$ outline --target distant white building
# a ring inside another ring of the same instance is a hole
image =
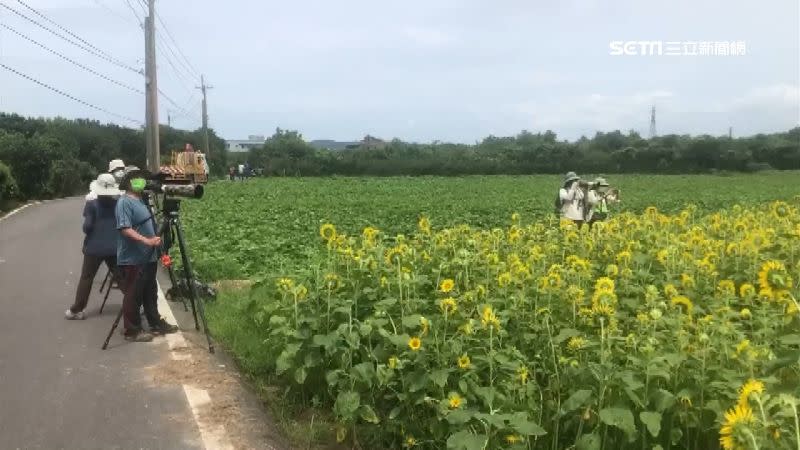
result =
[[[226,151],[234,153],[240,153],[249,152],[253,148],[260,147],[264,145],[265,141],[265,137],[262,135],[251,135],[245,140],[226,140]]]

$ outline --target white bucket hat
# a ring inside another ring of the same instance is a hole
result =
[[[109,162],[108,174],[109,173],[111,173],[118,169],[125,169],[125,165],[122,159],[115,159]]]
[[[97,179],[90,183],[90,190],[98,196],[118,196],[122,193],[119,189],[115,179],[113,175],[105,173],[98,176]]]

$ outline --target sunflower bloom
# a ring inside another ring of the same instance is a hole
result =
[[[601,277],[596,280],[595,285],[595,291],[606,291],[613,292],[615,289],[615,285],[614,281],[610,278],[606,277]]]
[[[419,220],[418,225],[420,232],[427,235],[431,233],[431,226],[430,222],[428,218],[424,216],[422,216]]]
[[[465,402],[465,401],[459,394],[452,392],[448,397],[448,405],[450,409],[457,409],[461,407]]]
[[[693,310],[693,304],[689,298],[685,296],[679,295],[671,299],[671,304],[674,306],[683,306],[683,309],[686,315],[691,315]]]
[[[505,436],[505,440],[507,444],[512,445],[518,444],[518,443],[522,442],[522,437],[518,435],[514,434],[510,434]]]
[[[329,243],[335,240],[337,237],[336,229],[334,225],[329,223],[324,223],[320,228],[319,232],[321,237]]]
[[[749,406],[749,400],[752,394],[761,394],[764,390],[764,386],[763,382],[754,379],[750,379],[740,388],[738,401],[738,405]]]
[[[778,261],[773,260],[765,262],[762,266],[758,274],[758,280],[759,286],[763,292],[773,298],[782,292],[788,290],[792,284],[792,279],[786,270],[784,264]]]
[[[442,312],[448,315],[454,313],[457,309],[457,303],[455,299],[451,297],[446,298],[441,300],[439,305]]]
[[[735,450],[747,448],[744,444],[743,446],[741,440],[737,435],[737,430],[748,425],[753,422],[753,414],[751,408],[746,405],[737,405],[725,413],[725,421],[720,430],[720,441],[721,447],[725,450]]]
[[[454,288],[455,284],[454,280],[450,279],[445,279],[441,281],[440,286],[440,291],[443,293],[447,293],[451,292]]]
[[[458,366],[460,369],[465,370],[470,368],[471,364],[470,357],[465,354],[458,358],[457,362]]]
[[[408,343],[408,347],[413,351],[417,351],[421,349],[421,344],[422,346],[421,339],[418,337],[413,337],[409,339]]]

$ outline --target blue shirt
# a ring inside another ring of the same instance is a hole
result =
[[[149,210],[142,200],[128,195],[122,195],[117,202],[116,211],[117,230],[132,228],[144,237],[154,237],[155,233]],[[128,265],[139,265],[157,261],[157,249],[119,235],[117,250],[117,264],[121,266]]]
[[[98,199],[91,200],[85,203],[83,214],[84,218],[83,229],[85,235],[83,250],[84,254],[94,256],[113,256],[117,254],[118,240],[118,233],[116,225],[115,209],[116,199],[112,198],[102,197]]]

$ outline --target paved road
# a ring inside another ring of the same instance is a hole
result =
[[[97,291],[101,280],[98,274],[87,311],[90,317],[84,321],[68,321],[63,318],[64,311],[73,301],[81,263],[81,213],[83,200],[73,198],[32,206],[0,222],[0,449],[202,449],[198,430],[181,387],[154,386],[143,369],[169,358],[166,344],[161,337],[152,343],[126,343],[117,332],[108,351],[101,351],[100,347],[120,306],[121,293],[114,291],[102,316],[97,313],[102,299]]]

